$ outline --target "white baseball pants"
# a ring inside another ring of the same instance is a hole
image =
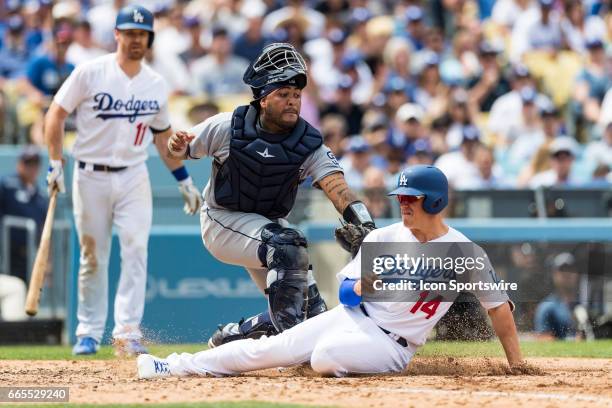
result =
[[[75,162],[73,182],[73,201],[75,221],[80,245],[80,261],[78,291],[78,307],[77,314],[79,322],[76,332],[77,337],[88,336],[100,341],[103,335],[107,316],[108,300],[108,268],[113,225],[116,229],[120,240],[121,273],[114,305],[115,326],[112,334],[114,338],[135,339],[142,337],[140,326],[144,310],[147,270],[147,248],[152,219],[152,202],[151,189],[147,167],[142,163],[118,172],[93,171],[87,168],[81,170]]]
[[[348,374],[369,373],[400,372],[407,366],[416,350],[416,346],[410,344],[405,349],[386,334],[368,317],[358,307],[350,308],[340,305],[328,311],[307,320],[275,336],[234,341],[212,349],[192,354],[186,353],[169,355],[167,359],[171,374],[177,376],[194,375],[233,375],[248,371],[289,366],[309,362],[314,370],[325,375],[344,376]]]

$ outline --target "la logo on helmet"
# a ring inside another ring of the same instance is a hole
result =
[[[407,178],[404,173],[401,173],[399,181],[399,186],[407,186]]]
[[[138,10],[134,10],[133,13],[133,21],[136,23],[143,23],[144,19],[144,17]]]

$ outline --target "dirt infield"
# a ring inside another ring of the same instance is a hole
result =
[[[528,361],[537,368],[532,375],[507,375],[502,359],[486,358],[416,357],[405,374],[373,377],[325,378],[316,375],[305,367],[280,370],[267,370],[232,378],[196,378],[145,380],[135,379],[135,360],[48,361],[0,360],[0,386],[70,386],[70,402],[77,403],[135,403],[251,400],[354,407],[441,406],[533,407],[544,408],[561,406],[582,407],[612,407],[612,359],[533,358]]]

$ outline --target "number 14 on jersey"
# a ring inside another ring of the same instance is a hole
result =
[[[440,295],[428,301],[425,301],[428,295],[429,295],[429,291],[424,291],[419,294],[419,298],[410,310],[410,313],[415,314],[419,311],[425,313],[426,319],[430,319],[434,315],[443,299]]]

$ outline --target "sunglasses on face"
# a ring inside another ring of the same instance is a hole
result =
[[[402,205],[411,204],[419,201],[422,197],[423,196],[413,196],[401,195],[397,195],[397,199],[401,206]]]

